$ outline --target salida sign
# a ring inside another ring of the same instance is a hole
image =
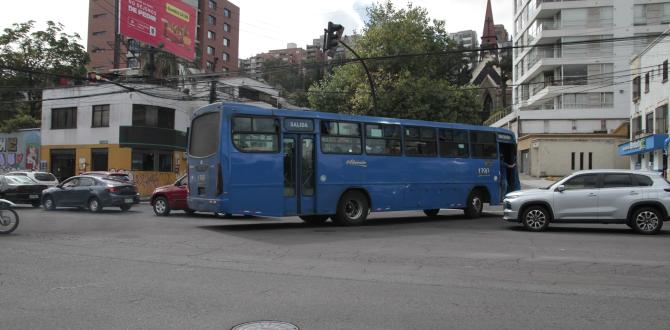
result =
[[[162,50],[172,53],[177,56],[190,60],[195,60],[196,9],[177,0],[120,0],[120,31],[122,35],[156,47],[162,46]]]

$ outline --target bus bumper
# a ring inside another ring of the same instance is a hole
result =
[[[188,197],[187,201],[189,208],[199,212],[210,212],[229,213],[226,207],[227,205],[227,200],[223,199],[194,198]]]

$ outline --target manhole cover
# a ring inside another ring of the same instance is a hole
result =
[[[248,322],[235,326],[230,330],[300,330],[296,325],[290,323],[279,321],[254,321],[252,322]]]

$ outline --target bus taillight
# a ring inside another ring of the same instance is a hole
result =
[[[216,195],[218,196],[222,194],[223,192],[223,178],[221,165],[219,162],[217,165],[217,170]]]

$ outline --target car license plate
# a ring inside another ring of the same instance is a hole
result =
[[[133,203],[133,199],[131,198],[125,198],[124,201],[126,203]]]
[[[30,197],[28,198],[33,199],[39,199],[39,195],[33,194],[32,194],[28,196]]]

